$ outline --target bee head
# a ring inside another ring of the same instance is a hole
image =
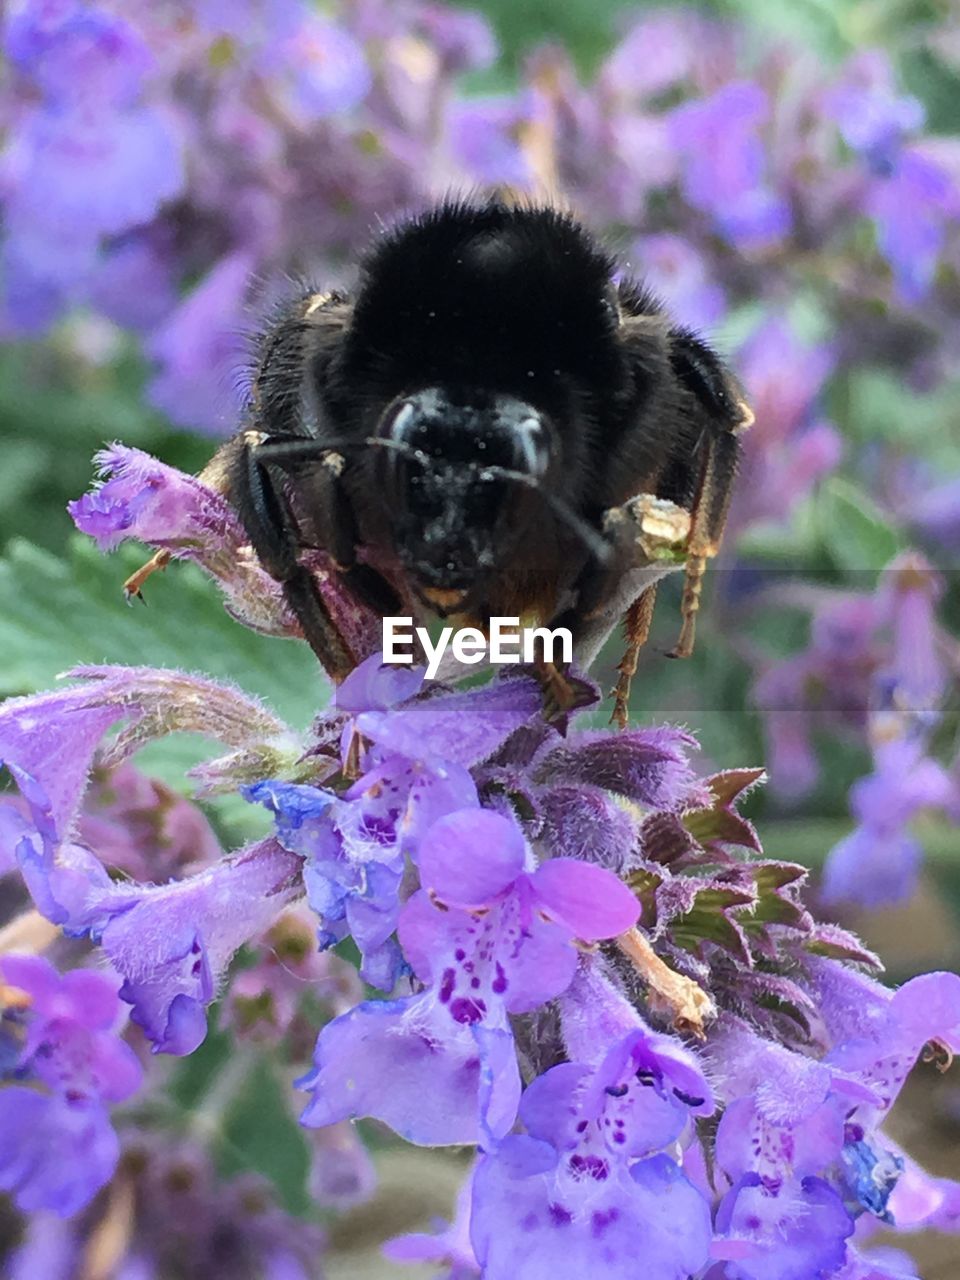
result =
[[[508,395],[433,387],[396,399],[383,414],[377,433],[385,447],[378,451],[379,478],[394,524],[396,550],[405,566],[424,588],[447,591],[467,590],[479,575],[492,569],[510,542],[523,535],[523,520],[514,517],[531,506],[530,493],[548,476],[557,452],[556,433],[546,417],[529,404]]]

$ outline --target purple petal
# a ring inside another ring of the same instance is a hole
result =
[[[103,950],[125,980],[119,995],[133,1006],[132,1020],[143,1027],[156,1052],[191,1053],[206,1035],[206,1006],[213,1000],[218,983],[235,951],[248,939],[262,932],[301,891],[300,860],[271,839],[245,849],[199,875],[164,886],[118,887],[103,894],[97,928]]]
[[[383,1121],[408,1141],[427,1146],[476,1143],[480,1135],[479,1104],[483,1055],[470,1026],[454,1023],[429,992],[398,1001],[366,1002],[322,1028],[316,1046],[313,1071],[298,1084],[313,1094],[302,1118],[307,1126],[321,1126],[349,1117],[372,1117]],[[512,1065],[497,1053],[497,1062],[490,1061],[491,1078],[482,1082],[487,1113],[502,1127],[510,1110],[510,1099],[519,1097],[519,1078],[514,1054]]]
[[[477,808],[463,810],[440,819],[431,826],[421,842],[418,859],[422,886],[446,905],[469,910],[487,906],[512,885],[523,871],[526,849],[522,835],[515,824],[499,814]]]
[[[489,758],[506,739],[536,713],[541,703],[541,693],[533,681],[519,678],[494,682],[482,688],[421,700],[396,713],[367,711],[356,718],[358,730],[387,751],[415,760],[439,760],[449,763],[471,766]]]
[[[856,1122],[865,1126],[889,1110],[925,1044],[936,1039],[951,1052],[960,1051],[960,974],[935,972],[913,978],[891,996],[885,1013],[878,1011],[859,1036],[841,1043],[829,1053],[825,1061],[833,1067],[851,1075],[876,1091],[878,1105],[862,1104],[855,1113]]]
[[[916,888],[923,859],[923,850],[915,838],[904,832],[878,830],[864,824],[830,850],[822,872],[821,893],[824,904],[850,903],[871,909],[910,901]]]
[[[171,547],[210,544],[217,538],[238,549],[248,540],[236,515],[224,498],[193,477],[162,463],[140,450],[116,444],[96,455],[95,461],[105,479],[98,489],[67,506],[78,528],[96,539],[102,550],[111,550],[127,537]]]
[[[222,434],[239,415],[239,395],[231,389],[232,377],[243,359],[235,317],[243,311],[245,297],[255,263],[247,252],[235,252],[221,259],[186,297],[150,341],[149,354],[161,367],[150,388],[150,400],[178,426]]]
[[[17,1085],[0,1089],[0,1130],[5,1138],[0,1148],[0,1189],[9,1193],[23,1213],[46,1210],[68,1218],[86,1206],[113,1175],[119,1155],[119,1143],[105,1111],[98,1103],[74,1106],[54,1095],[49,1096]]]
[[[631,1174],[600,1183],[588,1177],[579,1184],[548,1173],[519,1178],[512,1176],[506,1161],[489,1155],[482,1158],[476,1172],[471,1237],[485,1280],[542,1280],[546,1276],[595,1276],[599,1258],[605,1280],[635,1280],[639,1258],[648,1274],[660,1280],[686,1280],[707,1261],[710,1235],[709,1207],[672,1161],[662,1156],[635,1166]]]
[[[27,836],[21,839],[16,850],[20,872],[37,909],[50,921],[60,925],[68,936],[78,936],[87,933],[95,923],[100,897],[111,889],[112,882],[107,871],[95,856],[82,846],[68,843],[55,850],[38,839]]]
[[[777,1191],[767,1189],[756,1175],[748,1175],[725,1196],[718,1211],[717,1220],[718,1235],[713,1248],[713,1257],[733,1257],[746,1280],[804,1280],[815,1275],[829,1275],[844,1262],[846,1254],[846,1241],[853,1232],[853,1222],[835,1191],[820,1179],[809,1177],[798,1183],[788,1183]],[[744,1257],[742,1245],[752,1245],[752,1251]]]
[[[146,74],[154,69],[155,60],[148,46],[132,27],[121,18],[99,11],[64,5],[23,10],[12,16],[5,34],[5,48],[13,64],[25,75],[30,77],[48,101],[60,106],[77,105],[88,97],[94,104],[127,105],[136,98]]]
[[[583,1090],[591,1075],[590,1068],[582,1063],[567,1062],[554,1067],[532,1081],[523,1094],[520,1107],[520,1118],[531,1137],[548,1142],[558,1151],[573,1148],[580,1139],[576,1127],[580,1117],[580,1106]]]
[[[384,663],[381,654],[375,654],[365,660],[335,690],[335,703],[338,709],[354,716],[367,711],[384,711],[415,696],[421,689],[425,674],[425,668]]]
[[[109,727],[124,715],[120,707],[91,706],[88,692],[74,687],[57,692],[7,701],[0,710],[0,759],[12,773],[29,805],[36,827],[47,842],[57,843],[65,837],[75,818],[85,789],[96,748]]]
[[[553,858],[541,864],[531,879],[533,891],[539,904],[550,916],[566,925],[575,936],[585,941],[594,941],[617,936],[634,926],[640,914],[640,905],[634,893],[611,872],[601,867],[567,858]]]
[[[9,198],[11,229],[16,238],[24,227],[31,236],[42,236],[55,247],[59,228],[68,227],[74,235],[84,234],[94,245],[100,236],[117,234],[152,221],[161,205],[179,195],[185,180],[181,131],[176,116],[164,108],[140,106],[121,111],[79,111],[37,110],[19,124],[17,143],[21,159],[17,185]]]

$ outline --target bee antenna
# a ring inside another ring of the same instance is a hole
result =
[[[584,520],[564,501],[541,485],[537,478],[524,472],[498,466],[484,466],[481,471],[481,478],[500,479],[519,484],[535,491],[566,526],[572,530],[595,559],[601,564],[605,564],[610,558],[612,551],[610,543],[588,523]]]
[[[267,461],[282,467],[317,458],[328,452],[345,451],[367,446],[384,448],[403,455],[423,467],[428,467],[432,461],[425,452],[405,442],[386,437],[369,436],[360,438],[328,439],[307,438],[267,444],[261,447]],[[481,479],[501,479],[534,490],[554,513],[577,537],[595,559],[601,564],[608,563],[612,549],[609,542],[560,498],[541,485],[537,478],[528,473],[490,464],[481,468],[479,472]]]

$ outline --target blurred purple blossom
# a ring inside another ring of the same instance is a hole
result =
[[[112,1176],[119,1156],[119,1144],[105,1105],[123,1101],[140,1088],[143,1073],[134,1051],[116,1035],[121,1009],[115,982],[105,975],[78,968],[61,976],[48,961],[38,957],[10,955],[0,959],[0,998],[4,1003],[3,1018],[22,1026],[22,1040],[15,1068],[4,1076],[0,1094],[0,1127],[5,1137],[0,1152],[0,1189],[10,1193],[23,1211],[48,1210],[67,1218],[85,1206]]]
[[[761,86],[744,81],[728,84],[710,97],[678,107],[670,118],[672,140],[684,158],[683,190],[694,207],[712,216],[720,233],[744,248],[754,248],[779,239],[790,231],[791,215],[785,199],[769,187],[760,128],[769,119],[770,104]]]
[[[665,302],[674,316],[683,324],[708,334],[726,314],[727,302],[723,288],[712,277],[707,259],[688,239],[671,233],[662,233],[637,240],[635,247],[636,265],[648,283]]]

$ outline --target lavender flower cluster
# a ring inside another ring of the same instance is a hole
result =
[[[947,1062],[960,1047],[960,974],[928,973],[892,992],[868,974],[880,964],[850,933],[815,921],[802,903],[804,867],[767,858],[738,801],[763,778],[756,768],[699,777],[690,762],[695,740],[677,728],[561,731],[543,719],[539,686],[522,672],[473,688],[423,688],[423,670],[382,665],[369,617],[365,658],[303,737],[239,690],[175,671],[133,667],[77,667],[61,690],[8,702],[0,710],[0,755],[20,790],[0,807],[5,852],[32,899],[0,964],[4,986],[1,1186],[32,1219],[14,1274],[57,1252],[62,1276],[111,1220],[123,1188],[178,1160],[192,1170],[187,1186],[203,1203],[202,1157],[146,1143],[135,1113],[118,1115],[127,1139],[122,1152],[109,1111],[143,1086],[142,1046],[159,1055],[189,1055],[203,1044],[213,1001],[240,1045],[264,1035],[308,1068],[295,1083],[307,1097],[301,1123],[320,1134],[311,1183],[321,1204],[345,1204],[369,1189],[369,1168],[350,1120],[376,1119],[411,1144],[476,1148],[455,1224],[438,1236],[399,1238],[387,1247],[394,1260],[436,1260],[443,1275],[508,1280],[635,1274],[639,1257],[652,1274],[677,1280],[901,1280],[914,1274],[904,1256],[871,1249],[878,1228],[953,1230],[960,1221],[960,1184],[928,1176],[883,1130],[883,1122],[919,1055]],[[117,445],[102,459],[110,478],[73,506],[76,522],[106,546],[130,536],[192,556],[220,583],[232,613],[283,635],[295,625],[241,553],[239,524],[222,498],[195,479]],[[178,731],[198,732],[228,750],[191,771],[200,797],[237,791],[272,814],[274,833],[223,856],[190,802],[155,792],[129,759],[148,742]],[[317,1276],[316,1239],[265,1208],[242,1242],[265,1276]],[[144,1203],[125,1233],[131,1266],[142,1254],[163,1275],[153,1204]],[[63,976],[32,948],[68,958],[66,938],[88,945]],[[371,998],[333,948],[352,939]]]
[[[7,140],[2,163],[3,236],[0,245],[0,333],[9,338],[42,335],[77,309],[138,337],[153,367],[147,397],[176,424],[216,433],[231,430],[243,392],[237,377],[245,335],[283,273],[310,271],[328,287],[345,279],[372,226],[454,189],[492,183],[561,194],[599,231],[610,229],[626,257],[687,324],[719,332],[747,387],[757,418],[726,542],[750,554],[766,532],[794,523],[790,571],[808,569],[815,554],[795,531],[816,507],[817,485],[838,472],[857,478],[838,500],[856,527],[833,534],[836,554],[818,571],[861,572],[864,586],[807,602],[818,634],[856,593],[877,624],[857,633],[858,656],[842,641],[844,668],[878,671],[894,663],[889,629],[896,537],[937,565],[958,545],[960,486],[942,474],[940,458],[891,439],[843,439],[830,408],[896,390],[902,426],[922,396],[934,397],[955,384],[960,151],[955,137],[926,134],[923,103],[903,89],[892,57],[875,47],[832,62],[690,9],[653,10],[626,25],[623,39],[585,82],[559,45],[534,52],[511,91],[465,97],[462,77],[491,67],[498,48],[483,17],[422,0],[360,0],[319,10],[302,0],[171,0],[162,4],[20,0],[3,29],[10,71],[0,85]],[[824,698],[818,639],[783,668],[769,651],[743,640],[773,761],[771,795],[787,806],[809,794],[816,778],[810,743],[823,728],[871,748],[883,785],[864,777],[851,801],[858,842],[878,876],[849,877],[850,844],[833,853],[829,892],[834,901],[901,901],[915,886],[919,851],[904,830],[908,815],[930,804],[952,817],[958,802],[933,775],[947,766],[928,750],[946,698],[932,704],[902,751],[924,767],[880,761],[876,731],[886,696],[880,684],[861,677],[838,699],[835,667]],[[932,24],[909,33],[912,42],[949,74],[957,72],[957,45],[945,28]],[[744,629],[737,576],[718,574],[717,596],[730,599],[727,634]],[[751,588],[753,604],[779,608],[767,559],[759,559]],[[954,673],[932,614],[923,646],[939,648],[943,694]],[[886,525],[890,539],[857,540],[872,519]],[[875,804],[891,780],[900,799]]]

